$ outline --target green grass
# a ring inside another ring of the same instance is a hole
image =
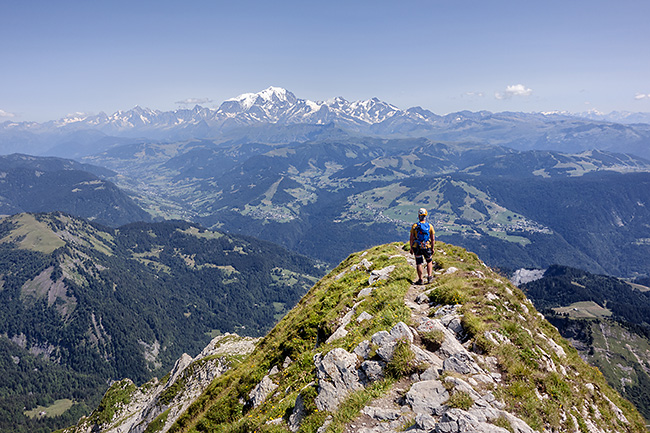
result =
[[[391,387],[395,381],[391,379],[385,379],[380,381],[374,382],[364,389],[350,394],[341,404],[338,411],[334,415],[331,423],[326,430],[327,433],[339,433],[343,432],[346,425],[360,414],[361,409],[367,405],[371,401],[384,395]]]
[[[453,391],[449,399],[446,404],[450,407],[465,410],[469,410],[474,403],[474,401],[469,393],[465,391]]]
[[[33,215],[24,213],[9,218],[16,226],[9,235],[0,240],[0,243],[6,243],[15,242],[19,248],[50,254],[56,249],[65,245],[64,241],[54,234],[46,224],[37,220]]]
[[[61,415],[69,409],[74,405],[74,401],[67,399],[61,399],[56,401],[51,405],[46,407],[42,406],[39,406],[31,410],[23,412],[25,415],[31,418],[35,418],[39,417],[42,412],[46,412],[44,416],[49,417],[53,417]]]
[[[241,428],[253,430],[261,429],[268,420],[286,416],[291,412],[298,393],[302,393],[308,410],[308,416],[301,427],[302,431],[310,431],[312,425],[316,429],[322,425],[323,415],[318,413],[313,405],[316,378],[313,357],[316,352],[325,353],[335,347],[342,347],[351,351],[361,340],[368,339],[377,331],[389,329],[400,321],[408,321],[411,311],[404,305],[403,298],[414,276],[414,269],[401,257],[391,258],[403,244],[391,244],[370,249],[367,255],[353,254],[327,276],[317,283],[285,317],[259,342],[255,351],[236,368],[217,378],[172,427],[170,432],[231,431]],[[336,328],[338,319],[359,300],[355,296],[368,285],[368,273],[364,270],[350,271],[351,266],[360,262],[364,258],[373,263],[373,269],[380,269],[389,265],[396,266],[389,279],[373,285],[374,291],[356,308],[359,315],[363,310],[373,315],[374,319],[357,323],[354,319],[348,326],[349,336],[326,346],[324,342]],[[250,409],[232,406],[229,402],[246,401],[250,391],[274,365],[281,366],[287,356],[294,362],[273,378],[282,392],[277,392],[258,407]],[[377,389],[365,389],[358,397],[362,400],[376,395]],[[342,278],[336,280],[335,276],[346,270]],[[355,404],[353,399],[349,404],[353,409]],[[344,403],[341,408],[349,407]]]
[[[552,308],[558,314],[563,314],[573,318],[600,318],[612,316],[611,310],[604,308],[592,301],[585,301],[581,302],[577,302],[565,307]]]
[[[123,380],[113,384],[105,394],[98,408],[90,415],[90,422],[97,424],[104,424],[112,421],[119,407],[130,403],[133,393],[137,391],[137,387],[129,380]]]
[[[143,433],[156,433],[162,431],[167,420],[170,410],[168,409],[151,422],[144,431]]]

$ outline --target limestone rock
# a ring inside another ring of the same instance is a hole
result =
[[[380,280],[388,280],[389,277],[391,272],[395,269],[395,265],[391,265],[379,270],[373,270],[371,273],[368,281],[369,285],[371,285]]]
[[[444,410],[443,406],[450,396],[443,383],[437,380],[415,382],[405,396],[405,401],[410,405],[414,412],[431,415],[440,415]]]
[[[459,269],[455,267],[450,267],[443,273],[446,275],[455,273],[459,271]]]
[[[278,385],[273,382],[267,374],[253,389],[249,394],[249,403],[252,407],[256,407],[263,403],[266,398],[269,395],[278,388]]]
[[[296,399],[293,411],[289,418],[288,424],[289,428],[292,432],[297,432],[300,426],[300,424],[304,418],[306,414],[306,412],[303,399],[301,394],[299,394]]]
[[[422,293],[415,298],[415,302],[418,304],[422,305],[423,304],[428,304],[430,301],[428,294]]]
[[[419,429],[429,432],[434,430],[436,426],[436,421],[434,417],[428,414],[420,413],[416,415],[415,422],[415,426]]]
[[[367,381],[370,382],[376,381],[381,379],[384,377],[383,370],[383,366],[380,362],[376,361],[368,360],[370,361],[365,361],[361,364],[361,368],[366,377]]]
[[[372,320],[373,318],[374,317],[370,314],[364,311],[357,317],[356,321],[359,323],[360,323],[365,320]]]
[[[334,411],[349,392],[362,388],[356,365],[357,361],[356,355],[350,353],[341,348],[335,348],[324,356],[316,355],[314,360],[317,370],[317,375],[319,382],[319,388],[318,395],[315,400],[315,404],[319,411]]]
[[[344,326],[340,326],[326,341],[327,344],[333,343],[332,342],[345,337],[348,333]]]
[[[426,364],[432,368],[438,369],[442,369],[443,365],[443,361],[435,354],[419,347],[415,345],[411,345],[411,349],[415,356],[415,363],[421,363]]]
[[[464,374],[478,373],[477,366],[468,353],[464,352],[460,352],[454,354],[448,358],[443,361],[443,370],[448,371]]]
[[[353,351],[353,353],[361,358],[365,359],[369,359],[372,349],[371,345],[369,340],[365,340],[363,341],[362,341],[357,345]]]
[[[413,333],[410,329],[406,324],[402,322],[398,322],[390,331],[390,335],[394,340],[400,339],[404,339],[410,343],[413,343],[414,337]]]
[[[358,269],[363,268],[367,271],[372,267],[372,262],[371,262],[364,258],[359,264],[354,265],[350,268],[353,272],[354,271]]]
[[[436,433],[463,433],[467,432],[478,433],[506,433],[509,431],[505,429],[486,422],[481,422],[473,415],[465,411],[458,409],[451,409],[443,415],[435,430]]]
[[[373,292],[374,288],[375,287],[370,287],[362,289],[359,293],[358,292],[357,298],[363,298],[368,296]]]
[[[377,420],[382,421],[396,420],[400,418],[401,414],[400,410],[394,409],[389,409],[377,407],[365,406],[361,412]]]

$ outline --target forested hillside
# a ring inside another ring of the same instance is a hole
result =
[[[543,278],[529,282],[521,286],[537,307],[581,353],[582,357],[602,371],[610,385],[635,404],[646,419],[650,419],[650,335],[650,292],[642,286],[634,286],[627,282],[611,277],[593,274],[577,269],[553,265],[544,274]]]
[[[0,156],[0,214],[7,215],[23,212],[46,212],[61,211],[112,226],[117,226],[137,221],[151,221],[151,216],[141,208],[122,190],[106,179],[117,174],[104,168],[58,158],[35,157],[21,154]]]
[[[7,378],[0,390],[3,431],[15,431],[11,427],[26,421],[22,412],[59,399],[68,399],[75,402],[70,411],[78,414],[86,399],[96,398],[110,380],[129,376],[139,383],[167,370],[183,352],[198,353],[215,334],[232,331],[254,336],[263,335],[287,309],[294,305],[322,272],[313,261],[267,242],[209,231],[187,222],[138,223],[112,229],[59,213],[49,214],[22,214],[5,218],[0,224],[0,334],[6,346],[10,340],[16,346],[12,357],[1,358]],[[24,368],[35,365],[45,373],[24,380]],[[24,431],[47,431],[43,425],[28,423]],[[39,356],[30,358],[26,351]]]

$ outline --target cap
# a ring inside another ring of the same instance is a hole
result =
[[[418,212],[418,215],[421,216],[427,216],[427,210],[424,208],[420,208]]]

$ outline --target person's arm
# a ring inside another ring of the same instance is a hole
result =
[[[433,225],[432,227],[431,225],[430,229],[431,245],[433,251],[435,244],[435,230],[433,229]]]
[[[412,227],[410,231],[410,236],[409,243],[410,249],[409,251],[412,255],[413,253],[413,246],[415,238],[415,233],[413,227]]]

